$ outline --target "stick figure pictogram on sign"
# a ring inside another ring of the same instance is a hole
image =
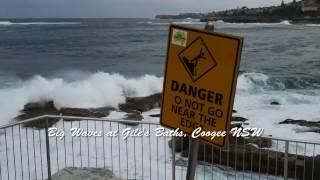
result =
[[[207,46],[201,37],[198,37],[188,46],[184,49],[183,49],[179,55],[179,57],[186,70],[191,78],[194,82],[198,80],[217,65],[217,64],[212,54],[209,50]]]

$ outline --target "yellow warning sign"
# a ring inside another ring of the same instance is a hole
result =
[[[160,121],[162,125],[174,129],[178,128],[187,134],[209,143],[222,147],[226,145],[228,130],[232,113],[233,104],[237,78],[239,67],[243,41],[241,37],[232,36],[220,33],[211,32],[175,25],[170,25],[167,54],[163,93],[163,98]]]

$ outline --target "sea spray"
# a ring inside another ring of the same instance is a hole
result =
[[[0,89],[0,124],[4,124],[8,122],[19,114],[19,111],[23,109],[24,105],[30,102],[49,101],[54,101],[55,106],[59,109],[63,107],[84,108],[91,108],[109,106],[116,107],[121,103],[125,102],[125,98],[129,96],[134,96],[138,97],[151,95],[162,91],[162,84],[163,78],[152,75],[146,75],[138,77],[134,77],[128,78],[120,74],[113,74],[101,72],[97,72],[88,76],[87,78],[75,81],[67,81],[62,78],[47,78],[37,75],[15,87]]]

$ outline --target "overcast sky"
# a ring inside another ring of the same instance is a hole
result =
[[[182,12],[208,12],[245,6],[249,7],[253,7],[275,5],[279,5],[282,0],[0,0],[0,18],[28,18],[65,17],[141,17],[153,17],[157,14],[176,14]],[[291,0],[285,0],[286,3]]]

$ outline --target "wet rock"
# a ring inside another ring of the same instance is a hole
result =
[[[132,112],[131,112],[125,115],[125,120],[129,120],[133,122],[128,123],[130,122],[126,123],[122,123],[124,124],[132,126],[136,126],[140,124],[139,123],[134,121],[141,121],[143,118],[143,116],[142,116],[140,111],[134,111]]]
[[[53,101],[47,101],[43,102],[35,102],[29,103],[25,105],[23,111],[22,109],[22,114],[17,117],[20,119],[27,119],[46,114],[50,114],[57,115],[59,112],[56,108]]]
[[[93,112],[96,112],[102,114],[104,114],[104,117],[109,116],[111,111],[115,111],[116,109],[112,107],[101,107],[99,108],[91,108],[89,109]]]
[[[59,115],[61,114],[65,116],[73,116],[88,117],[99,118],[108,116],[112,110],[116,109],[111,107],[91,108],[63,108],[59,111],[55,106],[53,101],[47,101],[45,102],[34,102],[26,104],[21,112],[21,115],[17,116],[15,119],[20,121],[36,117],[43,115]],[[25,126],[30,127],[40,128],[44,128],[47,126],[46,121],[45,122],[42,118],[41,120],[30,123],[25,124]],[[50,127],[54,125],[60,119],[56,119],[50,118],[48,121],[48,127]]]
[[[269,104],[272,105],[281,105],[279,102],[273,101]]]
[[[235,128],[242,128],[243,123],[239,122],[241,123],[236,122],[238,123],[231,123],[230,128],[230,129]]]
[[[255,136],[256,137],[250,137],[247,141],[247,143],[252,143],[258,145],[259,148],[271,148],[272,146],[272,140],[268,138],[259,137]]]
[[[160,114],[150,114],[152,115],[148,115],[151,117],[160,117]]]
[[[248,120],[248,119],[241,117],[234,116],[234,118],[233,116],[231,121],[242,122],[244,122]]]
[[[51,111],[49,110],[56,111],[56,109],[53,101],[46,101],[44,102],[32,102],[25,105],[24,106],[23,112],[24,111],[31,111],[42,110],[46,110]]]
[[[293,124],[306,127],[315,128],[320,128],[320,121],[313,121],[301,120],[287,119],[281,122],[278,123],[281,124]]]
[[[122,180],[119,178],[115,177],[111,170],[100,168],[81,168],[71,167],[67,167],[59,171],[52,176],[52,180]]]
[[[141,112],[137,111],[136,111],[134,112],[133,112],[126,114],[126,118],[124,119],[129,120],[141,121],[143,119],[143,115],[142,117]]]
[[[62,108],[60,112],[62,115],[67,116],[71,116],[88,117],[98,118],[105,117],[106,115],[106,114],[101,112],[92,110],[93,109],[76,108]]]
[[[306,128],[308,129],[301,130],[297,130],[297,132],[307,132],[320,133],[320,128]]]
[[[54,103],[53,101],[47,101],[43,102],[35,102],[29,103],[25,105],[23,110],[21,111],[21,115],[18,116],[14,119],[19,120],[23,120],[32,118],[48,114],[51,115],[58,115],[59,113],[59,111],[55,108]],[[43,120],[45,119],[40,119],[42,120],[32,122],[30,123],[24,124],[24,126],[29,127],[43,128],[47,126],[46,121]],[[58,120],[54,119],[50,119],[49,121],[48,119],[48,125],[49,127],[55,124]]]
[[[152,95],[145,97],[130,97],[126,98],[126,102],[124,104],[120,104],[119,107],[120,110],[126,112],[138,111],[143,112],[156,108],[161,106],[162,96],[161,92],[157,94]]]

